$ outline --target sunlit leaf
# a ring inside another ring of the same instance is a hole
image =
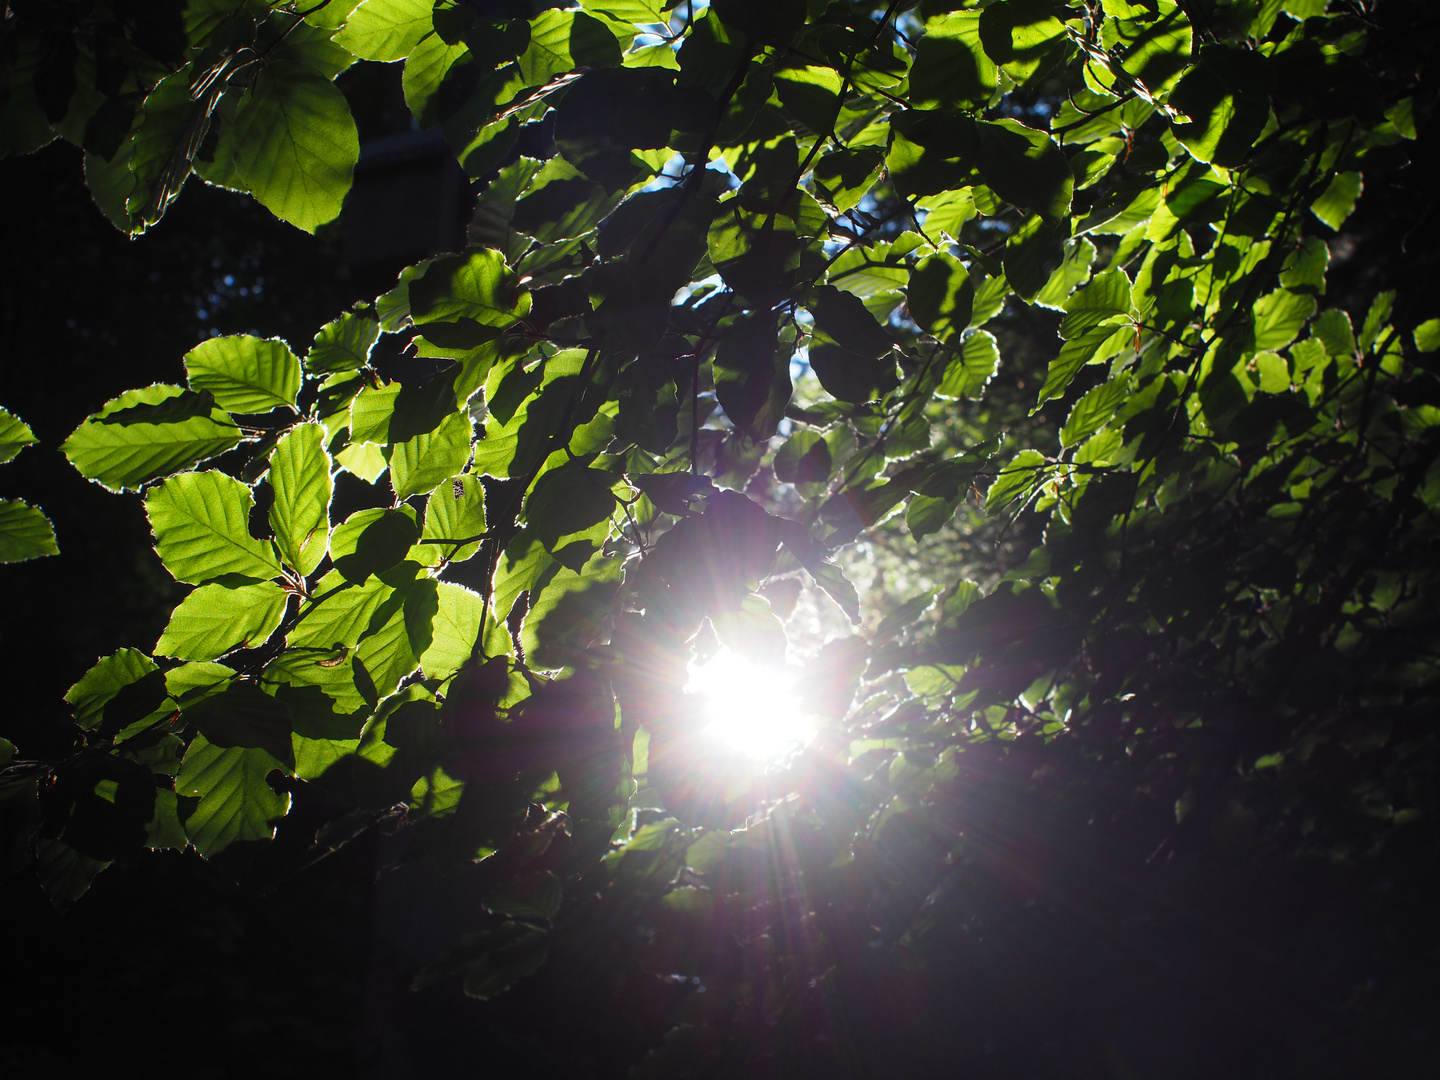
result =
[[[432,16],[434,4],[431,0],[364,0],[350,15],[333,39],[361,59],[386,62],[404,59],[420,41],[434,31]]]
[[[304,360],[305,370],[312,374],[341,372],[360,368],[368,362],[370,352],[380,335],[380,326],[375,318],[353,312],[348,313],[323,327],[314,340]]]
[[[224,748],[213,745],[203,736],[197,736],[188,748],[175,782],[175,794],[199,799],[185,823],[187,835],[200,854],[210,857],[237,841],[267,840],[274,835],[274,823],[288,812],[290,800],[289,794],[277,795],[266,782],[266,776],[281,764],[264,750],[235,746]]]
[[[212,660],[239,646],[253,647],[262,644],[279,625],[285,609],[287,594],[271,581],[232,588],[218,584],[204,585],[190,593],[173,612],[168,625],[155,646],[155,654],[190,660]]]
[[[329,530],[328,511],[332,488],[329,458],[324,449],[324,430],[318,423],[299,424],[279,440],[271,454],[268,478],[273,495],[269,518],[278,551],[285,563],[303,575],[313,572],[326,554]]]
[[[84,422],[60,447],[73,466],[84,476],[114,491],[133,490],[144,484],[228,450],[241,442],[241,432],[227,413],[215,406],[211,396],[190,393],[179,387],[159,384],[121,394]]]
[[[284,342],[277,339],[262,339],[246,335],[210,338],[185,355],[187,380],[194,391],[209,391],[221,408],[238,413],[262,413],[279,406],[294,406],[301,380],[299,361]]]
[[[184,473],[147,492],[145,509],[156,538],[156,550],[167,569],[180,581],[199,584],[231,573],[256,580],[280,576],[282,572],[271,543],[253,538],[247,525],[254,498],[243,484],[219,472]]]
[[[264,65],[237,110],[234,122],[234,166],[250,192],[272,213],[309,233],[338,216],[359,154],[358,132],[343,94],[334,83],[292,62],[280,60]]]
[[[22,500],[0,500],[0,563],[17,562],[59,553],[53,526],[41,510],[27,505]]]
[[[28,445],[39,442],[27,424],[4,409],[0,407],[0,464],[10,461]]]

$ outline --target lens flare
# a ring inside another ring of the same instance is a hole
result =
[[[805,715],[794,685],[794,677],[786,668],[754,663],[723,647],[702,665],[691,663],[685,692],[702,698],[708,733],[748,756],[763,761],[775,760],[804,747],[815,735],[813,719]]]

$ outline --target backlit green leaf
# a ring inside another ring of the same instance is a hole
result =
[[[1362,175],[1357,172],[1345,172],[1336,174],[1323,194],[1310,207],[1315,216],[1334,230],[1340,230],[1350,215],[1363,189]]]
[[[365,0],[351,14],[333,40],[360,58],[373,61],[388,62],[404,59],[421,40],[433,32],[432,12],[435,6],[432,0]]]
[[[333,373],[358,369],[368,362],[370,352],[380,335],[380,326],[375,318],[353,312],[348,312],[338,319],[328,324],[318,333],[305,358],[304,364],[306,371],[312,374]]]
[[[437,582],[438,606],[430,626],[430,642],[418,659],[427,678],[443,679],[457,671],[469,660],[480,630],[483,601],[480,596],[458,585],[447,582]]]
[[[284,341],[277,339],[262,339],[247,335],[210,338],[185,355],[187,381],[195,391],[209,391],[221,408],[238,413],[261,413],[280,406],[294,406],[301,382],[300,363]]]
[[[184,709],[183,719],[197,729],[214,746],[261,749],[287,767],[294,767],[291,737],[291,715],[285,704],[253,682],[233,681],[219,692],[205,696]]]
[[[470,459],[472,431],[469,415],[462,411],[449,414],[435,431],[422,433],[392,446],[390,460],[391,481],[398,500],[430,490],[437,484],[462,472]]]
[[[75,721],[83,728],[94,728],[102,722],[104,706],[126,686],[136,683],[149,674],[158,670],[153,661],[138,649],[126,648],[99,660],[65,693],[64,700],[70,704]]]
[[[1106,424],[1128,395],[1128,381],[1122,378],[1106,382],[1087,391],[1075,405],[1060,432],[1061,447],[1069,447],[1085,439]]]
[[[432,105],[436,101],[446,77],[454,66],[470,55],[469,48],[463,43],[449,44],[437,34],[432,34],[419,42],[406,57],[403,71],[402,86],[407,106],[424,127],[430,127],[441,119]]]
[[[60,447],[79,473],[113,491],[134,490],[145,483],[214,456],[240,443],[242,435],[228,414],[214,406],[212,398],[187,392],[176,386],[159,384],[121,394],[84,422]]]
[[[433,261],[419,279],[409,283],[410,314],[415,324],[427,326],[427,334],[436,333],[433,323],[450,323],[459,328],[470,328],[477,336],[475,346],[496,335],[480,328],[505,328],[530,311],[531,295],[519,285],[517,276],[507,268],[502,254],[494,249],[480,248],[463,255],[447,256]]]
[[[298,425],[280,439],[271,454],[268,478],[273,495],[269,518],[278,550],[285,563],[303,575],[313,572],[325,555],[329,530],[328,510],[332,491],[330,460],[324,449],[324,429],[320,424],[307,423]]]
[[[10,461],[27,446],[38,441],[27,424],[4,409],[0,407],[0,464]]]
[[[981,329],[969,335],[945,371],[944,377],[936,392],[939,396],[953,398],[969,397],[980,398],[984,388],[994,374],[999,361],[999,354],[995,336]]]
[[[1037,408],[1050,398],[1062,395],[1074,377],[1085,364],[1107,360],[1122,348],[1126,336],[1133,337],[1133,333],[1124,327],[1118,329],[1108,326],[1100,326],[1086,332],[1064,344],[1055,360],[1050,363],[1044,383],[1038,395]]]
[[[289,794],[277,795],[264,779],[271,771],[281,767],[279,762],[265,750],[235,746],[224,748],[211,744],[203,735],[196,737],[188,747],[175,783],[175,794],[200,799],[185,823],[187,836],[202,856],[211,857],[236,841],[269,840],[274,834],[274,823],[288,812],[290,800]]]
[[[231,587],[219,584],[204,585],[190,593],[173,612],[168,625],[155,646],[155,654],[189,660],[206,661],[215,659],[239,646],[254,647],[264,643],[279,625],[285,610],[287,595],[277,584],[268,581],[250,585]]]
[[[549,9],[530,21],[531,35],[529,46],[518,62],[521,76],[527,86],[540,86],[553,77],[583,67],[620,67],[623,55],[615,37],[602,21],[582,12]]]
[[[0,563],[17,562],[59,553],[53,526],[40,509],[28,506],[22,500],[0,500]]]
[[[996,88],[997,74],[995,65],[980,42],[980,11],[957,11],[929,23],[924,36],[917,45],[914,64],[910,74],[911,105],[921,108],[977,106],[989,100]]]
[[[145,506],[161,560],[177,580],[198,584],[230,574],[261,580],[279,576],[283,573],[271,543],[253,538],[247,524],[253,504],[251,491],[238,481],[217,471],[178,475],[146,493]]]
[[[419,528],[412,509],[406,505],[397,510],[375,509],[357,511],[336,528],[331,536],[330,553],[336,569],[347,580],[359,584],[371,575],[382,573],[402,561],[419,535]]]
[[[1440,318],[1427,320],[1416,327],[1414,331],[1414,341],[1417,350],[1422,353],[1428,353],[1440,350]]]
[[[475,539],[485,532],[486,524],[483,487],[478,477],[467,473],[440,484],[427,499],[419,553],[431,566],[445,560],[459,562],[470,558],[478,551],[479,542]],[[443,543],[424,543],[424,541],[447,541]],[[468,541],[460,545],[453,541]]]
[[[234,120],[234,161],[236,170],[252,194],[275,215],[309,233],[338,216],[359,156],[358,133],[343,93],[332,82],[292,62],[274,61],[262,67],[238,108]]]
[[[947,342],[958,335],[969,325],[973,309],[974,289],[966,268],[960,261],[947,254],[941,253],[922,259],[912,270],[907,291],[907,303],[911,315],[919,326],[940,340]]]
[[[999,513],[1014,500],[1023,496],[1033,489],[1041,480],[1046,463],[1043,455],[1039,451],[1027,449],[1020,452],[1001,470],[986,493],[985,508],[987,515]]]

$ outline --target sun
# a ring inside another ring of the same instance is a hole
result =
[[[817,732],[812,718],[806,715],[795,687],[794,677],[785,667],[760,664],[744,658],[724,647],[702,665],[691,663],[685,692],[702,698],[707,733],[757,761],[773,761],[805,747]]]

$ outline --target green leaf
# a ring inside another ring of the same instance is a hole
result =
[[[148,482],[211,457],[240,444],[242,434],[228,414],[214,406],[211,396],[191,393],[175,386],[159,384],[121,394],[84,422],[60,447],[70,462],[84,476],[113,491],[134,490]]]
[[[0,408],[0,464],[11,461],[28,445],[38,442],[29,426],[3,408]]]
[[[980,11],[979,34],[986,54],[1017,84],[1023,83],[1035,73],[1055,46],[1064,40],[1065,26],[1056,16],[1057,6],[1048,0],[1011,0],[1005,3],[992,5]]]
[[[1067,340],[1079,337],[1095,328],[1129,314],[1132,308],[1132,287],[1129,279],[1122,270],[1114,269],[1097,274],[1091,282],[1071,295],[1064,305],[1066,315],[1060,326],[1059,335]]]
[[[138,649],[126,648],[99,660],[64,694],[64,700],[71,705],[72,714],[81,728],[90,729],[99,725],[104,717],[104,708],[123,688],[137,682],[158,669],[152,660]]]
[[[912,270],[907,289],[907,304],[911,316],[920,327],[943,342],[948,342],[960,334],[970,324],[974,301],[974,288],[965,266],[957,259],[941,252],[921,260]]]
[[[414,517],[414,511],[407,506],[397,510],[371,509],[355,512],[333,531],[330,544],[330,554],[336,569],[347,580],[357,584],[364,582],[370,575],[382,573],[402,561],[419,535],[419,529]]]
[[[271,454],[268,478],[274,498],[268,515],[278,551],[285,563],[303,575],[312,573],[324,557],[328,543],[328,514],[332,488],[329,457],[324,449],[325,431],[320,424],[304,423],[293,428],[280,439]]]
[[[83,854],[59,839],[41,838],[36,845],[37,873],[42,887],[53,904],[63,908],[79,899],[89,888],[95,876],[110,865],[109,861],[95,859]]]
[[[430,626],[430,641],[418,659],[427,679],[444,679],[458,671],[470,658],[480,631],[483,600],[480,596],[458,585],[447,582],[438,582],[437,608]]]
[[[498,336],[498,330],[511,325],[530,311],[531,295],[520,286],[517,275],[509,270],[501,252],[488,248],[480,248],[463,255],[448,256],[434,260],[419,279],[409,284],[411,316],[416,325],[425,326],[427,335],[433,335],[441,329],[430,324],[452,324],[452,333],[464,332],[475,336],[470,348]]]
[[[583,12],[549,9],[530,21],[531,31],[530,44],[518,62],[520,74],[527,86],[537,86],[547,83],[552,77],[583,67],[620,67],[623,59],[618,41],[603,22]]]
[[[212,857],[234,842],[268,840],[274,836],[274,823],[288,812],[290,800],[289,794],[277,795],[264,779],[273,770],[281,767],[279,762],[265,750],[235,746],[224,748],[212,744],[202,735],[195,738],[188,747],[175,781],[175,794],[199,799],[185,823],[187,836],[202,856]]]
[[[190,593],[173,612],[166,628],[155,647],[155,654],[197,661],[213,660],[239,646],[255,647],[264,643],[279,625],[284,614],[288,596],[277,584],[268,582],[235,587],[218,584],[204,585]]]
[[[1120,378],[1094,387],[1085,393],[1075,405],[1060,432],[1061,447],[1070,447],[1083,440],[1106,424],[1126,398],[1129,390],[1128,379]]]
[[[817,187],[820,198],[835,207],[837,211],[844,212],[858,205],[870,189],[885,161],[884,151],[877,147],[862,147],[831,152],[824,155],[816,162],[812,175]]]
[[[296,622],[285,638],[289,646],[305,649],[350,649],[356,645],[369,626],[377,610],[393,596],[395,588],[377,576],[372,576],[357,586],[352,583],[348,586],[340,572],[332,572],[324,577],[315,591],[315,599],[301,606]]]
[[[1323,295],[1326,289],[1325,275],[1329,260],[1329,249],[1324,242],[1315,237],[1306,237],[1286,258],[1280,274],[1280,285],[1292,291]]]
[[[788,523],[781,541],[815,582],[840,607],[852,624],[859,625],[861,621],[859,597],[854,585],[845,577],[843,571],[832,559],[825,545],[813,539],[805,528],[797,523]]]
[[[441,483],[427,498],[421,541],[470,541],[466,543],[422,543],[418,551],[428,564],[435,565],[443,561],[462,562],[474,556],[479,550],[479,541],[470,539],[486,532],[486,523],[483,485],[477,476],[466,474]]]
[[[132,136],[129,169],[134,181],[124,204],[131,231],[137,233],[160,219],[169,203],[177,195],[191,171],[194,151],[199,147],[209,121],[208,100],[194,98],[190,91],[192,72],[187,65],[156,82],[146,97]]]
[[[369,484],[374,484],[389,467],[382,447],[369,442],[352,442],[335,456],[336,464]]]
[[[235,168],[251,193],[274,215],[309,233],[338,216],[360,154],[357,130],[343,93],[332,82],[290,61],[272,61],[263,66],[236,111],[233,126]]]
[[[905,523],[917,541],[940,530],[952,519],[960,501],[958,497],[953,499],[921,495],[917,494],[912,497],[906,509]]]
[[[1034,300],[1053,274],[1064,262],[1063,234],[1037,214],[1026,220],[1007,240],[1004,258],[1005,277],[1017,294],[1027,301]]]
[[[183,851],[190,845],[184,830],[184,823],[181,818],[181,807],[175,792],[163,789],[156,789],[154,814],[147,826],[146,847],[151,850],[170,850]]]
[[[1311,205],[1311,209],[1317,218],[1334,230],[1339,231],[1352,212],[1355,204],[1363,190],[1363,179],[1359,172],[1343,172],[1335,175],[1324,193]]]
[[[183,720],[194,726],[214,746],[260,749],[287,767],[293,768],[294,762],[291,738],[291,714],[285,703],[265,692],[257,683],[233,681],[221,691],[202,698],[184,710]]]
[[[928,24],[925,35],[917,44],[915,58],[910,74],[910,105],[919,108],[952,107],[974,107],[988,102],[997,86],[997,68],[980,42],[980,12],[971,10],[951,13]]]
[[[665,14],[666,6],[664,0],[581,0],[580,5],[585,10],[603,12],[623,21],[639,25],[654,24],[664,24],[668,21]]]
[[[468,413],[462,411],[449,414],[436,430],[419,434],[392,447],[390,457],[391,481],[397,500],[430,490],[439,483],[462,472],[470,459],[473,430]]]
[[[917,208],[926,211],[923,224],[927,235],[938,243],[945,235],[958,242],[965,224],[977,216],[973,189],[967,187],[921,198],[916,203]]]
[[[414,587],[391,597],[377,611],[355,649],[354,665],[365,673],[369,686],[369,694],[362,685],[361,692],[367,696],[367,704],[374,705],[378,699],[393,693],[401,680],[414,671],[418,664],[418,658],[411,643],[411,634],[415,627],[415,620],[406,618],[405,609],[411,606],[412,597],[425,595],[432,579],[424,579]]]
[[[1270,106],[1265,86],[1267,73],[1260,53],[1209,45],[1201,53],[1201,63],[1191,68],[1172,90],[1169,105],[1191,118],[1188,123],[1176,123],[1173,128],[1174,137],[1199,161],[1234,168],[1244,161],[1270,117]]]
[[[10,563],[59,554],[53,526],[40,509],[31,507],[20,500],[0,500],[0,563]]]
[[[278,339],[262,339],[247,335],[210,338],[185,355],[188,384],[196,391],[209,391],[221,408],[238,413],[263,413],[280,406],[294,407],[301,381],[300,363],[286,343]]]
[[[1096,249],[1092,242],[1082,237],[1065,242],[1065,258],[1061,266],[1052,273],[1046,284],[1034,298],[1033,303],[1056,310],[1064,310],[1066,303],[1072,292],[1088,278],[1096,255]]]
[[[1314,314],[1317,305],[1314,297],[1282,289],[1261,298],[1255,305],[1255,348],[1261,350],[1273,350],[1288,346],[1294,339],[1308,318]]]
[[[1011,119],[976,124],[979,137],[978,166],[986,184],[1003,200],[1034,211],[1053,225],[1062,221],[1069,213],[1075,180],[1068,159],[1047,133],[1031,128]]]
[[[430,127],[441,120],[440,110],[434,107],[447,76],[455,66],[470,55],[469,47],[462,42],[451,45],[438,35],[434,34],[421,40],[406,57],[402,77],[402,87],[406,103],[414,117],[420,122],[422,129]]]
[[[1414,329],[1414,341],[1417,351],[1424,353],[1434,352],[1440,349],[1440,318],[1426,320]]]
[[[1348,313],[1339,309],[1327,309],[1316,318],[1312,328],[1313,334],[1320,340],[1329,356],[1352,356],[1358,347]]]
[[[176,579],[197,585],[230,574],[261,580],[281,576],[282,571],[271,543],[254,539],[247,530],[253,500],[250,490],[238,481],[220,472],[209,471],[177,475],[146,494],[145,509],[157,541],[156,549],[163,563]]]
[[[1063,394],[1072,379],[1085,364],[1099,362],[1110,358],[1122,348],[1126,339],[1133,338],[1133,332],[1126,327],[1101,326],[1090,330],[1064,344],[1055,360],[1050,363],[1045,381],[1039,393],[1036,408],[1048,400]]]
[[[1046,464],[1044,456],[1036,450],[1027,449],[1019,452],[1001,471],[991,485],[986,495],[985,510],[987,514],[994,515],[1002,510],[1015,499],[1028,492],[1040,481]]]
[[[546,668],[557,668],[574,663],[579,653],[602,636],[605,620],[613,612],[615,595],[622,575],[621,559],[598,557],[591,560],[579,574],[563,567],[532,593],[529,610],[522,624],[520,640],[530,664]]]
[[[771,433],[793,391],[790,375],[790,366],[795,340],[793,333],[777,333],[776,319],[769,313],[746,314],[735,322],[721,340],[714,356],[712,369],[717,400],[737,429],[754,431],[757,438]],[[764,432],[756,431],[757,423],[764,427]],[[671,427],[667,442],[675,430]]]
[[[368,363],[370,353],[381,332],[379,321],[368,315],[349,312],[321,328],[304,360],[305,369],[312,374],[327,374],[358,369]]]
[[[945,371],[943,380],[935,392],[939,396],[955,399],[963,397],[980,398],[984,388],[996,370],[999,359],[998,347],[994,335],[980,329],[969,335]]]
[[[615,509],[615,496],[611,489],[614,479],[610,474],[586,467],[579,461],[546,471],[536,482],[525,502],[526,528],[554,553],[561,539],[608,519]]]
[[[361,59],[383,62],[403,60],[434,28],[432,14],[435,6],[432,0],[366,0],[353,11],[333,40]]]
[[[774,75],[774,89],[784,107],[812,131],[822,133],[830,131],[839,113],[842,80],[839,72],[830,67],[812,64],[778,69]]]
[[[1367,353],[1371,351],[1379,339],[1382,330],[1386,328],[1391,315],[1396,294],[1395,290],[1386,290],[1377,294],[1368,310],[1356,342],[1362,351]]]

